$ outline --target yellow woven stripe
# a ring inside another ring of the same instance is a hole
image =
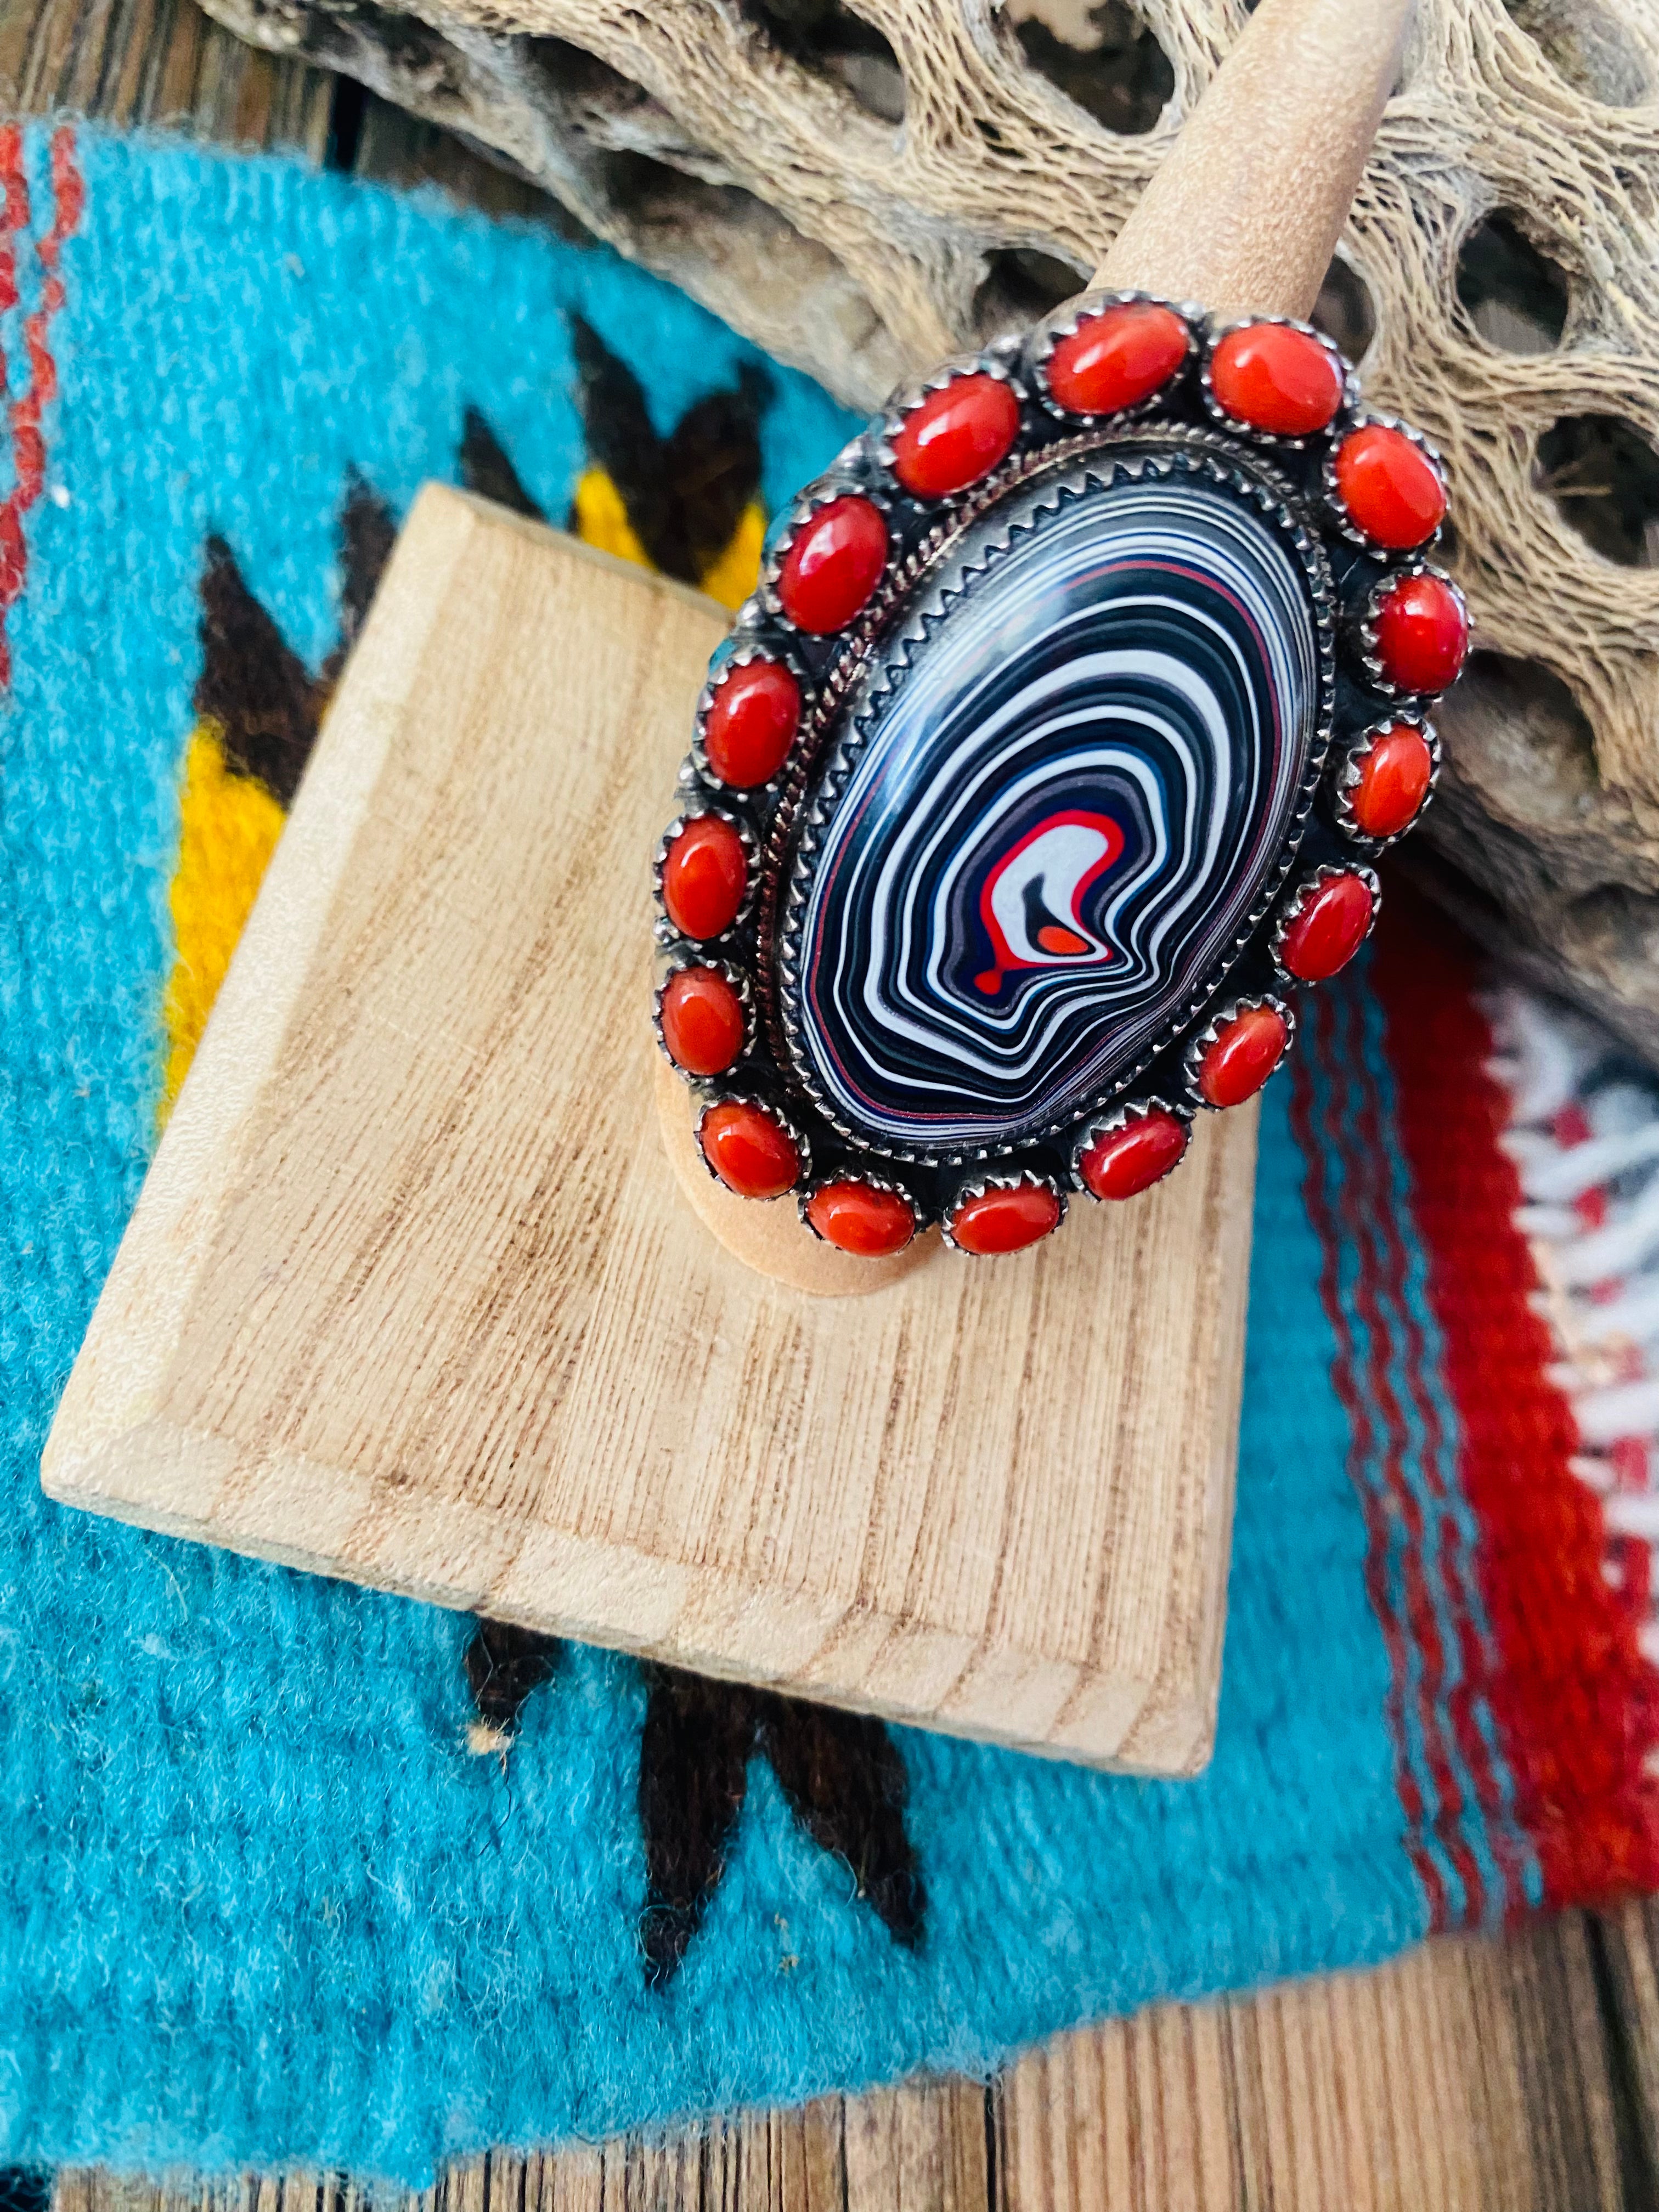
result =
[[[608,474],[599,467],[589,467],[578,481],[574,501],[575,532],[584,542],[645,568],[653,566],[627,515],[622,496]],[[750,502],[745,508],[726,549],[700,580],[702,590],[734,611],[756,588],[766,526],[764,514],[758,502]]]
[[[758,580],[762,549],[766,532],[765,515],[758,502],[750,502],[745,508],[724,552],[702,578],[702,589],[734,612],[754,591]]]
[[[591,466],[579,479],[574,500],[575,533],[586,544],[647,568],[653,565],[629,520],[622,496],[606,471]]]
[[[160,1116],[164,1122],[179,1092],[285,818],[283,810],[263,785],[228,767],[216,725],[204,721],[191,734],[186,753],[181,803],[181,831],[178,861],[169,894],[176,951],[163,1004],[168,1050]]]

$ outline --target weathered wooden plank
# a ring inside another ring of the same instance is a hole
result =
[[[327,73],[249,49],[203,15],[191,0],[10,0],[0,21],[0,106],[16,114],[67,112],[121,125],[167,124],[222,143],[252,148],[289,148],[320,161],[325,147],[334,82]]]
[[[1146,2212],[1180,2203],[1212,2212],[1264,2205],[1304,2212],[1564,2212],[1624,2204],[1617,2154],[1614,2094],[1599,2021],[1587,1999],[1584,1923],[1575,1916],[1500,1945],[1483,1939],[1445,1939],[1370,1973],[1331,1977],[1199,2008],[1168,2008],[1058,2039],[1017,2063],[999,2092],[1000,2204],[1008,2212],[1077,2212],[1091,2204]]]
[[[1619,2147],[1630,2203],[1659,2205],[1659,1899],[1634,1900],[1589,1919],[1587,1925],[1591,1964],[1601,2012],[1606,2026],[1608,2063],[1620,2125]],[[1573,2058],[1579,2058],[1579,2037],[1573,2037]]]

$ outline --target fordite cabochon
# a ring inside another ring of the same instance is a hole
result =
[[[1267,318],[1212,330],[1199,309],[1127,294],[1087,296],[1036,329],[907,390],[778,520],[757,592],[710,667],[674,819],[657,853],[659,1040],[699,1097],[696,1139],[710,1173],[743,1196],[794,1195],[812,1232],[850,1253],[890,1255],[931,1220],[973,1255],[1021,1249],[1060,1225],[1070,1191],[1110,1201],[1134,1195],[1179,1164],[1194,1109],[1233,1107],[1260,1090],[1293,1042],[1292,988],[1334,975],[1360,947],[1377,910],[1375,853],[1410,826],[1431,795],[1439,750],[1426,710],[1462,666],[1468,622],[1458,589],[1424,557],[1446,514],[1439,461],[1415,432],[1363,411],[1352,371],[1310,326]]]

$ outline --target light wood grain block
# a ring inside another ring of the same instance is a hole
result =
[[[703,665],[725,619],[709,602],[450,491],[429,489],[417,502],[335,706],[111,1275],[46,1449],[45,1484],[61,1500],[306,1567],[914,1722],[1101,1763],[1183,1773],[1208,1756],[1216,1707],[1249,1242],[1254,1114],[1205,1116],[1182,1171],[1125,1208],[1079,1207],[1063,1234],[1031,1254],[982,1264],[951,1254],[865,1298],[819,1298],[757,1276],[726,1256],[678,1195],[652,1110],[647,867]]]

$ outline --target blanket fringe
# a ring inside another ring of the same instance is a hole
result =
[[[1510,1097],[1512,1120],[1503,1141],[1516,1164],[1525,1199],[1516,1221],[1531,1244],[1541,1284],[1534,1299],[1561,1352],[1552,1377],[1571,1401],[1581,1442],[1571,1468],[1601,1499],[1608,1538],[1603,1575],[1630,1606],[1643,1657],[1659,1667],[1659,1583],[1654,1573],[1654,1548],[1659,1542],[1659,1079],[1620,1053],[1601,1030],[1560,1006],[1511,986],[1493,992],[1485,1002],[1498,1048],[1491,1069]],[[1659,1776],[1659,1748],[1644,1759],[1647,1773]]]

